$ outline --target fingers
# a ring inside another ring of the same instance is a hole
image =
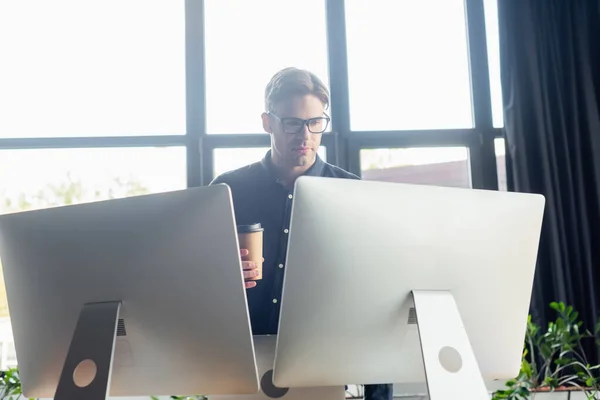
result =
[[[257,282],[250,280],[259,276],[259,271],[257,270],[257,266],[255,262],[251,261],[242,261],[243,276],[245,280],[244,284],[246,289],[253,288],[257,286]],[[242,258],[247,256],[250,252],[246,249],[240,249],[240,254]],[[264,257],[262,261],[264,262]]]
[[[257,264],[251,261],[242,261],[242,269],[245,270],[252,270],[257,268]]]
[[[252,279],[258,277],[259,273],[257,270],[251,270],[247,271],[244,271],[243,273],[244,279]]]

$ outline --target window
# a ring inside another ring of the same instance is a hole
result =
[[[185,134],[185,43],[184,0],[162,0],[150,1],[140,0],[91,2],[74,0],[59,0],[50,2],[0,2],[0,9],[0,77],[0,137],[47,137],[157,135]]]
[[[405,183],[471,188],[468,158],[468,150],[464,147],[444,148],[413,148],[375,149],[361,150],[360,154],[362,178],[368,180],[372,180]]]
[[[40,208],[134,195],[186,188],[185,148],[115,148],[28,150],[5,150],[0,152],[0,213],[28,209]]]
[[[256,148],[220,148],[214,149],[213,155],[213,179],[226,172],[234,170],[261,160],[269,149],[266,147],[258,147]]]
[[[263,0],[259,1],[237,0],[205,1],[205,24],[207,133],[263,133],[260,114],[264,111],[264,93],[266,85],[274,73],[283,68],[291,66],[308,69],[316,74],[328,85],[327,41],[325,18],[325,0]]]
[[[507,191],[507,175],[506,160],[505,156],[506,152],[505,143],[505,139],[501,138],[496,138],[494,143],[495,145],[495,152],[497,169],[498,177],[498,189],[502,191]]]
[[[17,367],[16,349],[15,348],[14,343],[11,338],[10,340],[1,342],[0,343],[1,346],[0,349],[1,360],[0,367],[3,371],[8,369]]]
[[[347,36],[351,123],[352,130],[408,130],[460,128],[472,128],[473,124],[464,0],[412,0],[400,1],[378,0],[355,0],[346,2]]]
[[[231,171],[244,166],[261,160],[269,149],[268,147],[260,147],[256,148],[218,148],[214,150],[214,162],[213,177],[216,177],[226,172]],[[326,159],[326,149],[324,146],[320,146],[318,153],[321,158],[325,161]]]
[[[56,206],[181,189],[186,188],[185,148],[118,148],[30,150],[8,150],[0,151],[0,213]],[[11,330],[1,328],[7,324],[9,316],[3,277],[0,264],[0,340],[1,360],[10,364],[14,353]]]
[[[4,371],[10,368],[17,366],[15,350],[12,334],[12,327],[9,318],[7,318],[8,314],[5,316],[0,317],[0,370]],[[5,287],[2,281],[2,289]]]
[[[499,37],[498,18],[498,0],[484,0],[488,59],[490,83],[493,123],[493,127],[500,128],[504,126],[503,119],[503,105],[501,84],[500,63]]]

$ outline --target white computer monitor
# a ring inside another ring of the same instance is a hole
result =
[[[0,249],[20,375],[26,397],[84,398],[88,399],[105,398],[108,383],[110,396],[128,396],[256,393],[259,385],[230,190],[225,184],[178,191],[5,215],[0,217]],[[113,368],[105,374],[107,362]],[[60,378],[63,391],[57,391]],[[96,379],[89,385],[95,369]],[[109,362],[114,345],[114,359]],[[73,380],[73,370],[79,365]]]
[[[431,398],[451,398],[454,390],[459,398],[488,398],[483,380],[510,379],[519,372],[544,208],[544,198],[538,195],[328,178],[301,177],[295,186],[274,373],[274,384],[289,387],[337,385],[347,383],[382,383],[427,382]]]

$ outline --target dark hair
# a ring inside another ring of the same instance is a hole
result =
[[[321,100],[327,109],[328,108],[330,99],[329,91],[322,81],[313,73],[308,71],[292,67],[288,67],[277,72],[271,79],[266,87],[265,94],[265,105],[266,111],[270,112],[274,111],[275,106],[283,100],[296,96],[302,96],[312,94]]]

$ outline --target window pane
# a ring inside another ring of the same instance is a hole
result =
[[[362,179],[370,180],[385,181],[402,183],[471,188],[468,158],[468,150],[464,147],[444,148],[405,148],[360,150]]]
[[[172,147],[170,148],[105,148],[83,149],[7,150],[0,151],[0,213],[26,209],[32,209],[91,201],[186,188],[186,156],[184,147]]]
[[[12,329],[6,308],[5,299],[5,294],[3,291],[2,296],[2,308],[0,316],[0,369],[4,371],[10,368],[17,366],[14,343],[13,342]],[[1,280],[1,290],[4,291],[4,282],[2,277]]]
[[[237,169],[261,160],[269,149],[268,147],[259,147],[257,148],[220,148],[214,149],[213,158],[213,179],[223,173]],[[326,162],[326,150],[325,146],[320,146],[318,153],[321,158]]]
[[[107,136],[185,134],[185,49],[184,0],[161,0],[151,1],[139,0],[94,2],[74,0],[50,1],[12,1],[0,2],[0,76],[0,137]]]
[[[400,1],[378,0],[353,0],[346,3],[348,62],[349,66],[351,126],[353,130],[391,130],[469,128],[473,126],[464,0],[410,0]]]
[[[505,143],[505,139],[501,138],[497,138],[495,141],[495,151],[497,168],[498,178],[498,186],[499,190],[503,191],[507,191],[507,175],[506,160],[505,156],[506,152]]]
[[[175,148],[56,149],[48,150],[0,150],[0,213],[78,203],[181,189],[186,188],[186,155],[185,148]],[[3,276],[0,264],[0,359],[9,365],[15,363],[14,352]]]
[[[493,122],[493,126],[497,128],[503,127],[503,109],[501,84],[500,65],[498,15],[498,11],[497,0],[484,0],[488,58],[490,82]]]
[[[328,67],[324,0],[263,0],[259,1],[237,0],[205,1],[207,124],[208,133],[263,133],[260,115],[264,110],[264,90],[272,75],[282,68],[291,66],[308,69],[316,74],[328,85]]]

